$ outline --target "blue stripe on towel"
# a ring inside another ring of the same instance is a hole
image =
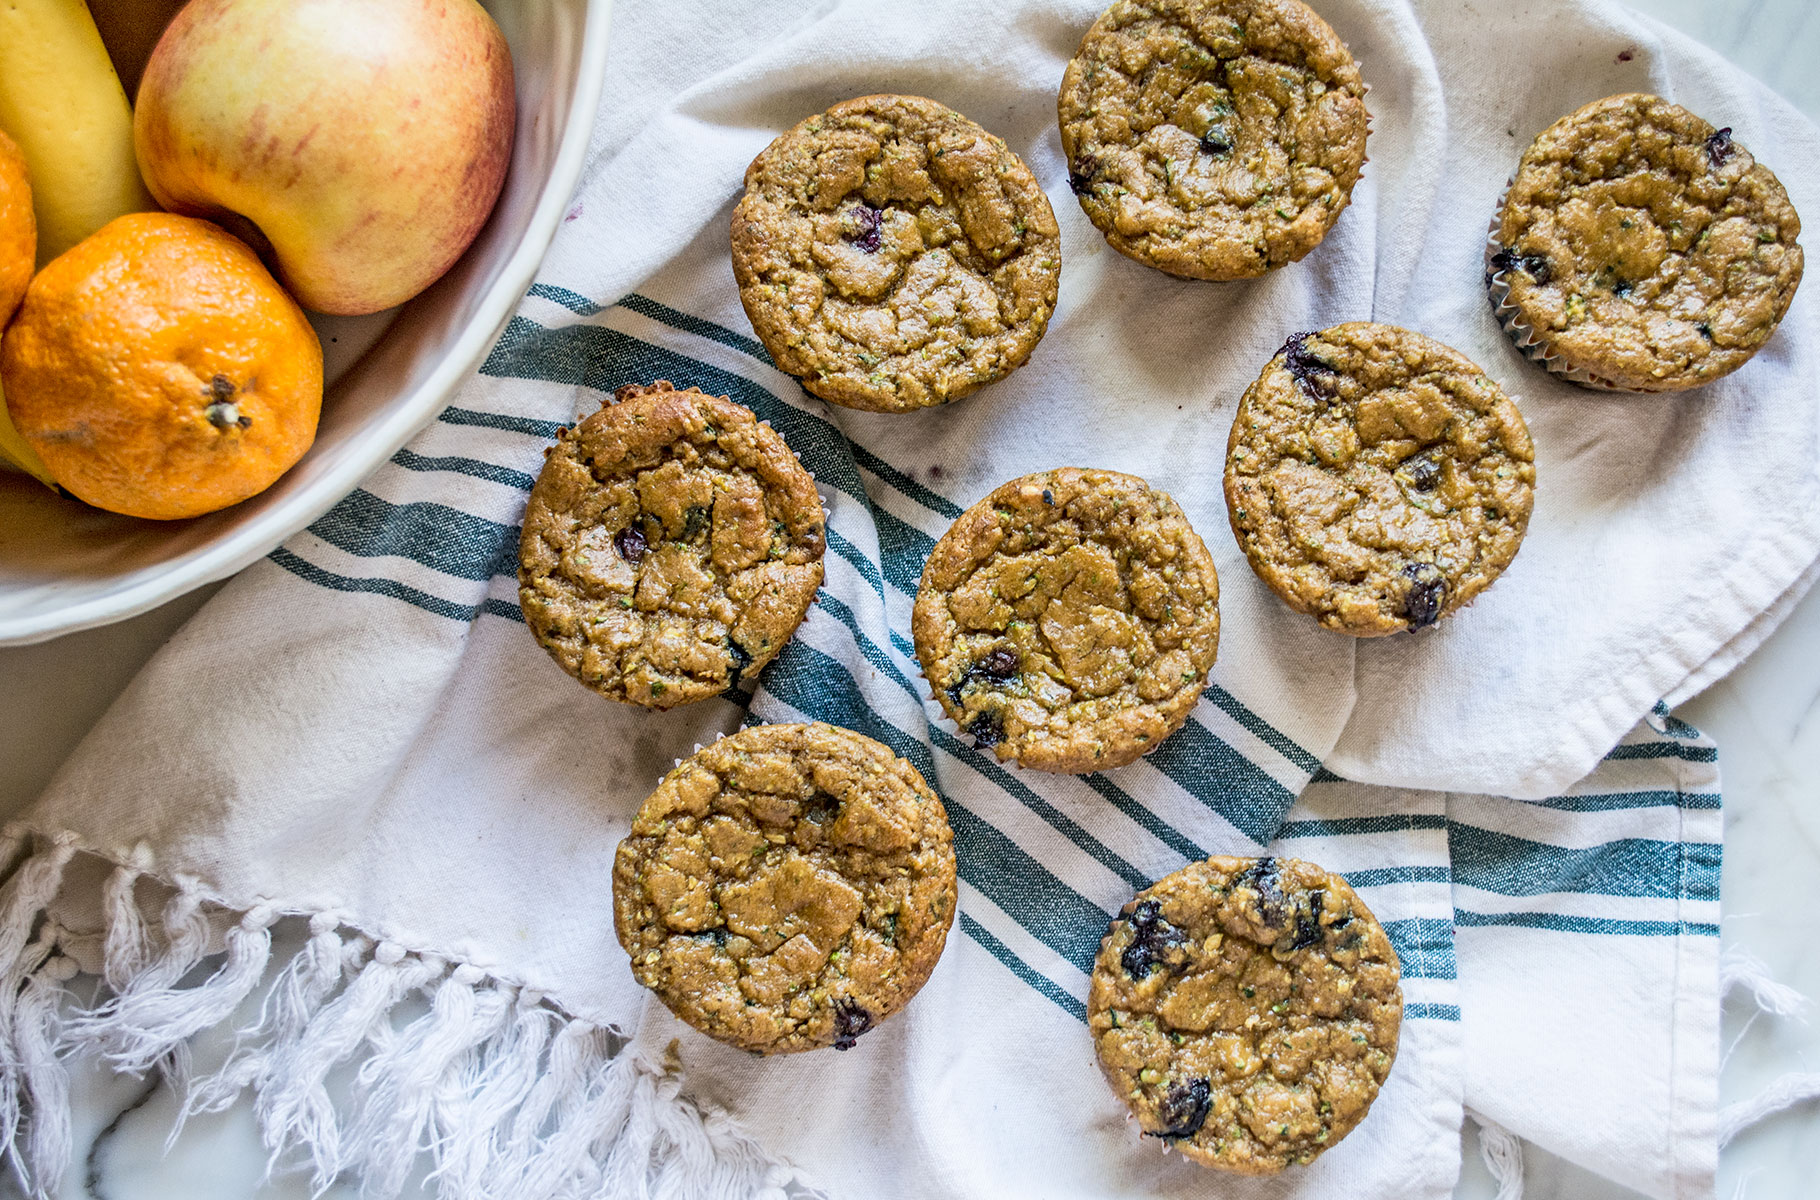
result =
[[[1611,919],[1578,914],[1533,911],[1504,913],[1485,913],[1456,909],[1454,920],[1457,928],[1472,928],[1504,926],[1606,936],[1638,936],[1642,937],[1687,936],[1718,937],[1720,930],[1716,923]]]
[[[1587,847],[1567,847],[1538,842],[1455,822],[1449,826],[1449,845],[1454,881],[1483,891],[1515,897],[1560,893],[1621,897],[1661,897],[1718,902],[1720,891],[1720,848],[1717,844],[1626,838]]]

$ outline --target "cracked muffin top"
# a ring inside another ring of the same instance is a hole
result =
[[[1360,637],[1424,628],[1463,607],[1493,582],[1517,554],[1533,506],[1534,454],[1526,425],[1514,402],[1468,358],[1429,337],[1393,326],[1356,322],[1292,337],[1243,396],[1230,434],[1224,484],[1231,527],[1255,572],[1288,604],[1334,630]]]
[[[520,540],[520,601],[528,628],[563,669],[603,696],[655,709],[666,709],[718,695],[775,658],[802,620],[823,578],[824,515],[813,480],[781,437],[741,404],[660,382],[620,388],[612,401],[557,437],[529,498]]]
[[[1269,1174],[1312,1161],[1362,1122],[1396,1059],[1403,1004],[1398,957],[1380,923],[1342,878],[1304,860],[1218,856],[1185,867],[1139,893],[1113,921],[1094,964],[1087,1017],[1103,1072],[1144,1131],[1204,1165],[1244,1174]]]
[[[871,738],[826,724],[754,726],[701,749],[668,774],[642,805],[616,854],[613,878],[616,929],[636,978],[683,1020],[721,1041],[763,1054],[830,1046],[843,1050],[910,1000],[935,968],[958,903],[952,836],[942,804],[914,766]]]
[[[916,654],[943,710],[984,750],[1039,770],[1079,774],[1124,765],[1151,751],[1187,720],[1215,660],[1219,629],[1217,575],[1204,544],[1173,499],[1137,477],[1110,471],[1066,468],[1025,476],[1002,485],[964,513],[938,542],[925,566],[912,615]]]
[[[1072,187],[1088,216],[1115,250],[1177,276],[1217,281],[1253,277],[1303,257],[1321,242],[1347,205],[1365,161],[1369,116],[1358,66],[1333,29],[1300,0],[1118,0],[1092,26],[1066,71],[1057,104]]]
[[[1049,202],[1027,167],[1001,140],[938,102],[915,96],[873,95],[844,102],[782,134],[752,162],[731,225],[733,265],[743,307],[773,360],[812,393],[837,404],[870,411],[905,412],[958,399],[1020,367],[1043,335],[1056,301],[1060,266],[1059,230]]]
[[[1510,310],[1502,315],[1532,333],[1542,352],[1612,388],[1635,391],[1673,391],[1699,386],[1740,368],[1768,340],[1788,308],[1803,273],[1799,218],[1778,179],[1730,135],[1689,111],[1653,95],[1626,93],[1589,104],[1546,129],[1523,154],[1501,210],[1489,265],[1494,293]]]

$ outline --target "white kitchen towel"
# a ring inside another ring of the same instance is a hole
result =
[[[1461,1105],[1655,1196],[1709,1195],[1714,1151],[1718,801],[1714,750],[1651,706],[1721,672],[1772,626],[1819,547],[1813,305],[1799,296],[1782,331],[1746,370],[1693,396],[1609,398],[1562,386],[1521,361],[1492,323],[1479,275],[1485,221],[1524,142],[1561,113],[1608,92],[1649,87],[1733,127],[1805,204],[1818,195],[1814,129],[1716,58],[1612,6],[1327,0],[1320,6],[1363,60],[1375,121],[1365,179],[1329,241],[1301,263],[1249,284],[1169,280],[1109,252],[1068,195],[1052,111],[1062,66],[1097,11],[1093,2],[744,4],[623,2],[596,157],[532,295],[451,409],[337,508],[224,590],[145,670],[19,825],[0,905],[0,1140],[36,1186],[63,1161],[62,1057],[103,1052],[123,1068],[186,1071],[185,1040],[267,994],[233,1057],[193,1080],[199,1108],[251,1091],[273,1147],[387,1190],[428,1146],[448,1195],[617,1195],[635,1179],[734,1196],[801,1175],[833,1196],[1201,1193],[1208,1177],[1138,1138],[1097,1076],[1079,1015],[1097,937],[1131,891],[1201,854],[1279,847],[1344,870],[1388,925],[1403,956],[1410,1005],[1398,1068],[1370,1120],[1309,1170],[1227,1187],[1237,1195],[1441,1196],[1455,1177]],[[941,792],[956,830],[964,896],[950,951],[921,997],[849,1053],[751,1061],[689,1032],[636,988],[610,931],[609,859],[638,801],[672,759],[741,722],[806,716],[859,728],[909,756]],[[726,257],[727,219],[745,163],[779,130],[845,96],[883,89],[930,93],[1007,138],[1049,188],[1064,229],[1063,293],[1031,365],[955,407],[896,418],[831,409],[776,372],[742,320]],[[828,580],[808,620],[756,689],[664,715],[615,707],[564,677],[522,628],[512,572],[523,499],[552,434],[623,384],[657,378],[731,395],[773,423],[818,477],[829,516]],[[1289,332],[1365,316],[1410,324],[1462,348],[1516,393],[1537,435],[1539,505],[1526,547],[1505,579],[1472,608],[1425,634],[1361,644],[1322,632],[1260,587],[1226,533],[1217,476],[1236,397]],[[1141,472],[1180,499],[1222,567],[1224,640],[1211,684],[1188,726],[1139,764],[1077,779],[1008,771],[939,724],[907,643],[909,598],[928,547],[964,505],[1012,475],[1066,462]],[[1643,1073],[1660,1103],[1616,1105],[1595,1125],[1558,1119],[1574,1088]],[[270,930],[287,913],[309,920],[303,950],[274,957]]]
[[[1718,969],[1722,819],[1715,746],[1663,709],[1612,750],[1594,773],[1563,795],[1532,803],[1482,796],[1449,795],[1446,802],[1465,1073],[1464,1098],[1469,1112],[1648,1196],[1703,1197],[1712,1195],[1718,1125],[1714,1095],[1720,1065]]]

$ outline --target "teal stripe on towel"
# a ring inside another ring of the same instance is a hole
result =
[[[603,310],[602,306],[566,288],[542,283],[533,283],[528,290],[529,295],[549,300],[562,306],[579,315],[586,316],[596,315]]]
[[[390,459],[394,464],[416,472],[427,472],[447,471],[502,484],[529,493],[536,479],[526,472],[463,456],[447,456],[429,457],[418,454],[408,448],[402,448]]]
[[[1263,846],[1274,836],[1295,795],[1254,763],[1192,719],[1143,760],[1169,777],[1257,844]]]
[[[1620,839],[1581,849],[1538,842],[1455,822],[1450,825],[1448,838],[1454,882],[1505,896],[1529,896],[1554,893],[1575,893],[1598,896],[1675,898],[1716,902],[1720,896],[1721,848],[1715,843]]]
[[[1462,1018],[1458,1005],[1425,1003],[1406,1004],[1403,1012],[1404,1020],[1426,1019],[1457,1022]]]
[[[1687,810],[1718,811],[1721,806],[1721,796],[1716,793],[1685,792],[1665,790],[1651,790],[1555,797],[1532,802],[1539,807],[1568,812],[1601,812],[1650,807],[1672,806]]]
[[[518,530],[445,505],[428,502],[395,504],[357,488],[310,526],[310,532],[347,553],[362,557],[396,556],[414,561],[450,576],[471,581],[490,580],[495,574],[516,574]]]
[[[564,426],[558,422],[506,414],[488,413],[451,406],[443,410],[438,419],[440,422],[454,426],[468,426],[506,431],[546,440],[553,439]]]
[[[1576,914],[1544,912],[1484,913],[1457,909],[1453,920],[1458,928],[1515,927],[1579,934],[1651,937],[1674,936],[1698,936],[1719,937],[1720,930],[1718,924],[1681,921],[1652,921],[1609,919]]]
[[[436,615],[463,622],[470,622],[478,615],[479,606],[458,604],[390,579],[380,578],[357,578],[339,575],[322,569],[281,546],[267,555],[271,561],[306,582],[340,592],[372,594],[400,601]]]
[[[714,323],[682,312],[637,293],[632,293],[620,300],[618,305],[672,327],[736,349],[767,366],[774,366],[773,360],[760,342]]]
[[[1452,922],[1438,918],[1408,918],[1399,920],[1386,920],[1381,923],[1398,955],[1404,978],[1452,980],[1457,977],[1457,964],[1454,951]]]
[[[961,929],[1015,974],[1018,978],[1049,999],[1078,1020],[1086,1022],[1086,1007],[1073,996],[1059,988],[1049,979],[1029,966],[971,916],[962,911],[958,920]]]
[[[1319,760],[1292,740],[1275,729],[1217,684],[1209,684],[1203,694],[1242,726],[1281,754],[1300,769],[1312,776],[1322,769]]]
[[[1675,758],[1698,763],[1712,763],[1717,761],[1716,747],[1675,743],[1647,742],[1617,745],[1605,756],[1605,761],[1615,761]]]
[[[1451,872],[1444,866],[1411,865],[1405,866],[1359,870],[1345,873],[1343,877],[1349,885],[1355,889],[1411,883],[1451,883]]]

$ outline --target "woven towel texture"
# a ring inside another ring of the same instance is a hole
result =
[[[1246,284],[1170,280],[1110,252],[1069,195],[1053,114],[1062,66],[1098,10],[1093,2],[748,4],[623,2],[595,157],[539,280],[482,368],[440,419],[324,518],[232,583],[151,663],[25,819],[36,855],[12,873],[15,916],[56,915],[51,942],[7,967],[51,997],[68,970],[105,966],[104,873],[32,874],[49,837],[165,881],[230,914],[300,913],[343,937],[291,991],[329,1009],[372,975],[350,1006],[463,987],[526,987],[568,1019],[619,1030],[648,1067],[677,1039],[683,1087],[833,1196],[1204,1195],[1207,1176],[1137,1135],[1097,1074],[1082,1018],[1089,962],[1109,917],[1134,891],[1197,856],[1274,848],[1342,871],[1387,925],[1402,957],[1409,1005],[1398,1067],[1370,1120],[1309,1170],[1224,1188],[1243,1196],[1446,1196],[1456,1175],[1462,1106],[1654,1196],[1710,1194],[1715,1150],[1719,800],[1715,749],[1660,707],[1747,654],[1806,583],[1820,542],[1816,308],[1804,294],[1759,359],[1727,381],[1686,397],[1595,397],[1543,376],[1501,338],[1479,279],[1485,222],[1521,147],[1558,115],[1601,94],[1651,88],[1726,124],[1820,212],[1820,141],[1812,127],[1731,67],[1616,6],[1329,0],[1319,6],[1362,60],[1375,120],[1365,177],[1331,237],[1302,263]],[[692,1034],[635,987],[610,929],[609,862],[638,800],[678,756],[744,722],[813,718],[867,732],[912,760],[942,794],[955,829],[963,898],[950,949],[921,997],[852,1052],[755,1061]],[[727,259],[727,221],[746,163],[781,129],[843,97],[884,89],[931,94],[1006,138],[1048,189],[1063,227],[1063,285],[1055,320],[1029,366],[955,406],[907,416],[856,414],[816,401],[774,367],[741,315]],[[616,706],[576,686],[532,642],[516,602],[516,529],[549,438],[622,385],[661,378],[731,396],[774,424],[816,476],[828,514],[827,580],[801,631],[751,690],[661,715]],[[1415,326],[1466,351],[1518,397],[1537,437],[1539,496],[1528,543],[1506,577],[1470,609],[1422,635],[1357,644],[1288,611],[1251,575],[1225,526],[1219,467],[1237,396],[1289,332],[1365,317]],[[908,643],[910,602],[928,549],[964,506],[1014,475],[1066,463],[1142,473],[1181,501],[1221,568],[1224,644],[1189,726],[1136,765],[1075,779],[1003,768],[939,720]],[[286,1137],[324,1163],[320,1138],[394,1151],[434,1126],[380,1136],[311,1101]],[[500,1047],[474,1030],[426,1080],[396,1082],[438,1096]],[[263,1067],[211,1085],[308,1096],[271,1055]],[[612,1141],[574,1152],[543,1195],[571,1194]],[[82,1027],[104,1044],[122,1017],[110,1009]],[[608,1071],[617,1040],[584,1060]]]

